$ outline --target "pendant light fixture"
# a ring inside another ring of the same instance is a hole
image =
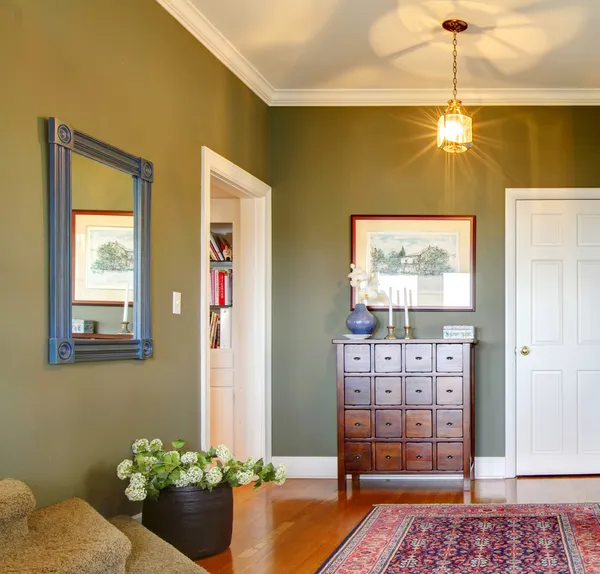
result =
[[[442,26],[444,29],[453,33],[453,98],[448,101],[448,106],[443,115],[439,118],[437,130],[437,140],[438,148],[450,153],[459,153],[467,151],[472,145],[472,119],[463,108],[461,100],[457,99],[457,34],[466,30],[469,26],[465,21],[457,19],[451,19],[443,22]]]

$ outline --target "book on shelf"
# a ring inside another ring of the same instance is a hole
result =
[[[232,305],[232,288],[233,274],[232,270],[212,269],[210,271],[210,283],[211,287],[210,298],[210,306],[228,306]]]
[[[231,308],[223,308],[216,311],[212,311],[210,315],[209,335],[210,349],[231,349],[232,341],[232,333]]]
[[[224,238],[219,235],[210,232],[210,249],[209,253],[211,261],[231,261],[232,257],[232,247]]]

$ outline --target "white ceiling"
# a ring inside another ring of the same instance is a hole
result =
[[[271,105],[322,105],[443,104],[452,94],[452,35],[441,28],[442,20],[454,17],[469,22],[469,29],[458,36],[459,96],[467,103],[600,104],[600,0],[157,0],[259,95]]]

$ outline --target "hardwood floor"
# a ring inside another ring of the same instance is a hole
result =
[[[474,481],[472,493],[463,493],[462,481],[444,480],[362,480],[358,488],[349,488],[346,494],[337,491],[337,481],[328,479],[315,480],[301,479],[289,479],[281,488],[269,484],[255,490],[250,486],[235,489],[235,510],[233,539],[231,547],[224,553],[198,562],[212,574],[312,574],[375,504],[484,503],[594,502],[600,500],[600,477],[555,477]]]

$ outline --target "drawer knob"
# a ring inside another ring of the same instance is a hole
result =
[[[452,459],[453,457],[453,455],[448,455],[447,457],[448,459]]]
[[[389,389],[386,389],[385,392],[386,394],[390,394],[393,392]]]
[[[357,422],[356,422],[354,426],[359,427],[361,426],[361,423]]]
[[[452,393],[453,391],[453,389],[446,389],[447,394],[448,393]]]
[[[422,393],[422,389],[416,389],[415,392],[419,394]]]
[[[418,427],[422,426],[422,423],[421,422],[417,422],[416,425]]]
[[[387,361],[391,360],[392,358],[388,356],[386,356],[385,359]]]
[[[421,356],[417,356],[416,355],[415,360],[422,360],[422,357]]]
[[[422,455],[418,455],[417,454],[416,459],[422,459]]]
[[[361,455],[355,455],[355,459],[360,459],[361,457]]]
[[[355,361],[359,361],[360,359],[360,357],[355,357],[353,358]]]
[[[446,360],[450,361],[453,360],[453,357],[449,356],[451,357],[446,357]]]
[[[354,391],[355,393],[359,393],[362,392],[358,389],[355,389]]]
[[[387,422],[386,421],[385,426],[392,426],[392,423],[391,422]]]
[[[450,422],[445,423],[448,425],[446,426],[453,426],[453,424],[454,423]]]
[[[385,458],[389,460],[390,459],[393,457],[390,455],[386,455]]]

